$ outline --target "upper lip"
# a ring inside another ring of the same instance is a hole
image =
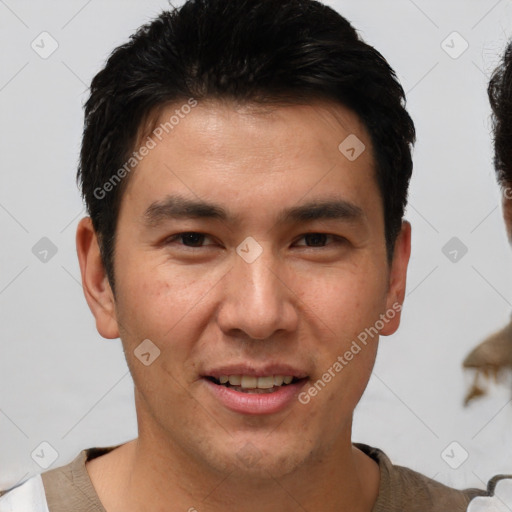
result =
[[[292,376],[300,379],[308,376],[307,372],[287,364],[275,363],[259,367],[247,364],[248,363],[242,363],[240,364],[235,364],[220,366],[207,370],[203,374],[204,377],[213,377],[218,379],[220,376],[241,375],[260,377],[273,375]]]

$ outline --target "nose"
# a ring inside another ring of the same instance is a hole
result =
[[[217,322],[222,331],[229,336],[261,340],[269,339],[279,331],[292,332],[297,328],[298,320],[298,314],[296,304],[297,298],[292,289],[292,277],[290,271],[286,271],[276,258],[272,255],[270,250],[263,250],[261,255],[254,261],[249,263],[236,254],[234,266],[225,277],[222,300],[217,315]]]

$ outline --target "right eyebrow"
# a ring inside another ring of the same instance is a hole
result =
[[[153,202],[145,211],[143,215],[145,225],[149,228],[154,228],[167,219],[178,218],[211,218],[225,221],[234,220],[220,205],[199,200],[188,199],[179,195],[168,195],[163,200]]]

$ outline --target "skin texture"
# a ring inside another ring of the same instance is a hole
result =
[[[507,235],[510,244],[512,241],[512,188],[512,184],[508,184],[505,189],[502,195],[502,209],[504,217]]]
[[[91,479],[108,512],[140,510],[181,510],[216,511],[243,508],[247,511],[339,510],[370,511],[377,496],[380,475],[376,463],[351,445],[352,414],[369,380],[377,349],[377,335],[305,406],[295,399],[284,411],[258,416],[232,412],[216,401],[201,376],[207,368],[240,362],[259,367],[268,362],[282,362],[306,371],[310,384],[316,382],[360,334],[396,303],[403,303],[410,250],[410,225],[405,221],[395,246],[392,266],[387,265],[382,201],[375,179],[371,140],[357,116],[340,105],[323,102],[308,105],[265,108],[214,101],[200,103],[141,161],[131,177],[120,207],[115,254],[116,298],[112,294],[101,262],[97,241],[89,218],[81,219],[77,232],[77,247],[85,295],[101,335],[111,340],[120,336],[134,381],[139,437],[86,465]],[[217,203],[237,217],[236,223],[212,219],[170,219],[149,230],[142,220],[147,206],[171,193]],[[349,201],[363,210],[360,222],[336,219],[284,224],[276,222],[280,211],[306,202],[334,198]],[[355,134],[367,148],[355,161],[349,161],[337,148],[349,134]],[[162,352],[150,366],[142,365],[133,352],[144,339],[150,339]],[[250,235],[261,245],[262,253],[253,263],[246,263],[235,250]],[[170,236],[185,232],[199,232],[207,235],[196,247],[186,246],[180,237],[169,243]],[[380,330],[382,335],[390,335],[399,327],[399,312]],[[324,245],[303,237],[309,233],[327,233],[341,238],[326,237]],[[257,454],[249,465],[240,455],[250,449]],[[161,112],[161,119],[167,119],[176,105]]]

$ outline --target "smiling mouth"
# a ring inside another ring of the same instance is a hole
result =
[[[223,375],[218,378],[210,376],[205,378],[215,384],[240,392],[251,394],[262,394],[273,393],[283,388],[306,380],[306,378],[299,378],[292,376],[272,375],[261,377],[237,375]]]

